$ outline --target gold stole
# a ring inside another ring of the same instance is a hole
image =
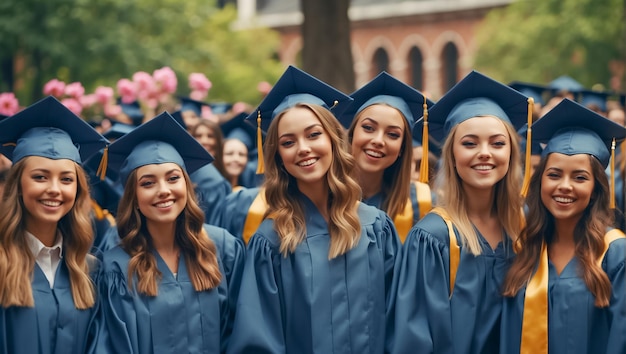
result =
[[[412,201],[410,197],[402,212],[396,215],[393,220],[397,232],[402,243],[404,242],[413,225],[413,216],[414,212],[412,206]],[[422,182],[414,182],[416,189],[416,195],[421,219],[432,209],[432,199],[429,185]]]
[[[252,236],[256,231],[260,225],[263,220],[263,217],[268,208],[265,198],[264,188],[260,188],[259,192],[253,201],[248,211],[247,217],[246,217],[242,236],[245,244],[247,244]]]
[[[543,243],[539,263],[537,270],[530,280],[527,286],[524,302],[524,307],[520,350],[520,354],[548,354],[548,286],[549,276],[547,246]],[[604,249],[602,254],[597,261],[600,266],[611,243],[617,239],[625,237],[624,233],[618,229],[613,229],[606,233],[604,239]]]
[[[457,241],[452,222],[446,210],[440,207],[436,207],[432,209],[432,212],[438,215],[443,219],[447,226],[449,234],[449,248],[450,252],[449,259],[449,296],[451,299],[453,291],[456,278],[456,275],[460,261],[460,248]]]
[[[115,226],[116,224],[115,218],[113,216],[108,210],[102,208],[96,201],[92,199],[91,202],[92,209],[94,212],[95,216],[98,221],[102,221],[103,219],[107,219],[107,220],[111,226]]]

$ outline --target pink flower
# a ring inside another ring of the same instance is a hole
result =
[[[203,91],[195,90],[190,93],[190,98],[194,100],[201,101],[202,101],[206,98],[207,94],[207,91]]]
[[[211,81],[202,73],[191,73],[188,78],[189,82],[189,88],[193,91],[204,91],[207,93],[211,89],[212,85]]]
[[[216,122],[219,120],[217,116],[212,113],[211,107],[207,105],[203,105],[201,109],[201,118],[210,120]]]
[[[59,98],[63,96],[65,89],[65,83],[56,79],[52,79],[45,84],[43,90],[44,95],[48,96],[49,95]]]
[[[82,113],[83,106],[82,108],[82,106],[78,100],[73,98],[66,98],[60,101],[64,105],[71,111],[78,116]]]
[[[242,113],[246,111],[247,107],[246,103],[242,102],[235,102],[237,103],[233,104],[232,109],[231,108],[233,114],[236,115],[240,113]]]
[[[140,71],[133,74],[132,80],[136,84],[138,97],[142,98],[141,97],[146,95],[145,91],[152,91],[156,84],[156,83],[152,76],[146,72]]]
[[[133,82],[128,79],[124,78],[117,81],[117,91],[121,98],[123,103],[129,104],[134,102],[137,98],[137,88],[134,82]]]
[[[120,105],[106,104],[104,107],[104,115],[112,118],[116,117],[122,113],[122,109]]]
[[[19,108],[19,104],[17,99],[14,94],[15,93],[9,92],[4,93],[0,93],[0,115],[11,116],[18,112]]]
[[[106,105],[108,103],[112,100],[114,96],[114,92],[113,88],[105,86],[98,86],[95,91],[95,95],[97,99],[97,102],[102,105]]]
[[[164,67],[154,71],[153,76],[154,80],[160,85],[162,91],[166,93],[175,93],[177,88],[177,78],[175,72],[169,67]]]
[[[84,88],[80,82],[75,82],[68,84],[65,88],[65,93],[66,95],[78,100],[79,98],[83,96],[85,92]]]
[[[98,103],[98,97],[94,94],[90,94],[88,95],[82,96],[78,98],[78,100],[82,106],[83,108],[87,108],[91,107],[97,103]]]
[[[263,82],[259,82],[257,86],[257,90],[264,96],[267,95],[272,88],[272,85],[269,83],[265,81],[261,81]]]

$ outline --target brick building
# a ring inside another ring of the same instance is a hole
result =
[[[352,48],[357,87],[361,86],[381,71],[385,70],[405,82],[437,99],[461,78],[471,70],[476,47],[475,34],[478,26],[488,11],[495,8],[506,6],[515,0],[352,0],[349,15],[352,25]],[[238,16],[238,26],[254,24],[271,28],[279,32],[282,38],[278,55],[284,64],[298,64],[302,43],[299,25],[303,22],[298,0],[237,0]]]

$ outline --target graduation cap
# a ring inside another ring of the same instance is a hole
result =
[[[117,122],[113,124],[112,124],[111,128],[103,134],[104,137],[110,140],[111,139],[117,139],[135,129],[135,126],[127,124]]]
[[[338,118],[344,127],[348,128],[356,115],[369,106],[380,103],[388,105],[399,110],[407,121],[410,128],[412,128],[416,120],[423,115],[424,103],[430,108],[435,103],[425,98],[424,94],[400,81],[386,72],[383,71],[368,83],[350,95],[354,101],[350,103],[346,109]]]
[[[180,110],[173,112],[171,115],[174,120],[185,129],[187,129],[187,126],[183,119],[181,110]]]
[[[549,83],[547,86],[553,93],[564,91],[572,93],[575,93],[584,89],[583,85],[574,79],[568,76],[562,75],[564,76],[560,76]]]
[[[432,137],[439,142],[444,142],[452,128],[466,120],[479,116],[494,116],[511,124],[517,131],[526,123],[532,122],[533,100],[510,87],[492,79],[476,71],[472,71],[447,92],[428,112],[424,117],[417,122],[413,130],[413,137],[419,140],[419,135],[422,134],[422,143],[427,137]],[[529,178],[530,167],[529,165],[526,172]],[[530,158],[528,149],[526,156]]]
[[[530,127],[534,132],[533,139],[547,144],[542,153],[542,157],[555,152],[567,155],[588,154],[597,158],[605,169],[611,160],[611,177],[614,176],[614,152],[616,143],[626,138],[626,129],[604,117],[569,99],[565,99]],[[614,179],[611,178],[611,208],[615,208]]]
[[[218,102],[214,103],[210,103],[209,105],[213,114],[225,114],[229,112],[232,109],[233,105],[232,103],[224,102]]]
[[[109,147],[109,167],[119,173],[120,181],[125,184],[130,173],[138,167],[151,164],[175,163],[185,169],[190,174],[203,166],[212,162],[213,158],[187,131],[175,121],[168,112],[163,113],[143,124],[114,142]]]
[[[101,149],[106,147],[109,142],[86,122],[68,109],[54,97],[48,96],[10,117],[0,121],[0,142],[3,154],[15,163],[28,156],[39,156],[51,159],[68,159],[80,164]],[[106,154],[102,160],[106,162]]]
[[[579,91],[581,95],[580,100],[581,105],[587,108],[591,108],[591,106],[595,106],[599,108],[602,112],[606,112],[607,109],[606,104],[607,100],[610,95],[610,92],[597,91],[587,90]]]
[[[203,116],[202,115],[202,107],[205,106],[209,106],[209,104],[205,102],[194,100],[190,98],[186,97],[179,97],[181,104],[180,112],[191,111],[192,111],[199,117]]]
[[[548,88],[545,86],[537,84],[518,81],[513,81],[508,85],[512,88],[518,91],[528,97],[532,97],[535,103],[544,105],[543,94]]]
[[[135,101],[131,103],[125,103],[118,97],[118,103],[121,108],[123,113],[127,115],[133,122],[134,125],[137,126],[141,124],[144,117],[144,114],[141,108],[139,101]]]
[[[246,120],[248,113],[242,112],[222,124],[221,125],[221,130],[225,138],[230,139],[237,139],[244,143],[247,146],[248,150],[253,150],[255,146],[256,132],[256,128],[250,122]]]
[[[277,114],[300,103],[307,103],[319,105],[329,110],[337,116],[341,115],[348,105],[353,99],[338,90],[307,73],[293,66],[289,66],[269,92],[254,112],[251,113],[246,119],[257,124],[257,146],[259,154],[257,174],[263,173],[264,168],[264,164],[262,156],[262,135],[261,131],[267,131],[270,123]]]

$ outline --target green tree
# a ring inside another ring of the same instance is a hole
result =
[[[14,91],[24,105],[41,97],[43,84],[54,77],[66,82],[81,81],[89,92],[99,85],[114,86],[119,78],[130,77],[136,70],[150,72],[164,66],[170,66],[177,74],[181,93],[186,94],[186,79],[190,72],[204,72],[214,84],[209,98],[230,101],[253,101],[261,98],[255,87],[260,80],[272,81],[281,73],[281,66],[274,57],[279,36],[268,30],[256,30],[252,32],[231,31],[229,25],[237,15],[232,5],[220,10],[212,0],[49,0],[44,2],[35,0],[2,0],[0,7],[0,91]]]
[[[624,0],[605,0],[600,3],[596,0],[518,0],[509,6],[489,13],[478,33],[479,48],[476,58],[476,68],[503,82],[517,80],[540,83],[546,83],[561,75],[569,75],[588,87],[599,83],[608,88],[611,77],[609,65],[612,61],[623,60],[624,30]]]

